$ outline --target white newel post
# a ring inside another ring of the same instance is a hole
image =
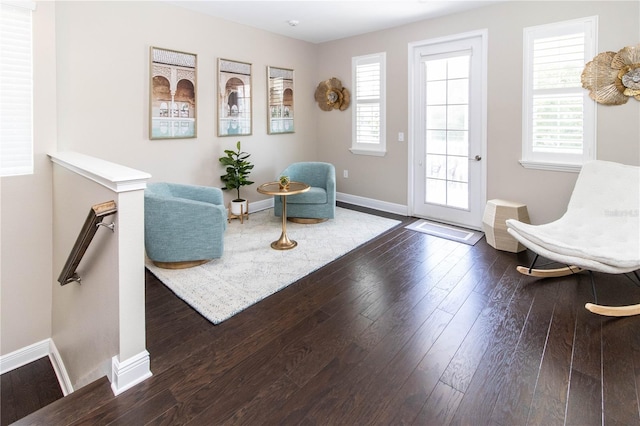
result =
[[[119,214],[117,227],[118,245],[119,307],[119,328],[120,350],[119,355],[113,357],[111,384],[114,394],[118,394],[151,376],[149,354],[146,350],[145,306],[144,237],[144,193],[145,181],[143,189],[134,189],[118,193]]]

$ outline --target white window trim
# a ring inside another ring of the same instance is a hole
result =
[[[544,36],[549,36],[556,32],[560,34],[582,28],[585,33],[585,63],[596,55],[597,49],[597,42],[598,16],[592,16],[578,19],[525,28],[523,40],[523,67],[522,158],[519,162],[524,168],[556,171],[579,172],[583,163],[596,158],[596,125],[597,121],[595,101],[589,98],[587,91],[583,91],[583,116],[584,120],[583,131],[583,152],[581,156],[556,154],[546,154],[534,153],[532,149],[532,133],[531,112],[530,108],[533,97],[532,82],[533,77],[531,52],[533,41],[540,32],[544,32]]]
[[[367,144],[358,144],[356,136],[357,110],[357,92],[352,95],[352,144],[350,151],[354,154],[359,155],[382,156],[386,156],[386,52],[354,57],[352,59],[352,85],[354,92],[356,91],[356,71],[357,65],[368,62],[380,62],[380,141],[377,145]]]
[[[2,139],[2,147],[0,147],[0,157],[8,156],[0,167],[0,176],[4,177],[30,175],[34,173],[34,162],[33,111],[34,105],[33,88],[33,18],[30,13],[36,9],[36,1],[20,1],[0,0],[0,6],[8,8],[7,12],[12,9],[16,10],[23,9],[29,11],[28,23],[26,19],[20,21],[24,26],[10,26],[6,28],[19,28],[25,31],[30,31],[28,46],[19,49],[12,45],[4,46],[9,48],[10,55],[3,55],[0,87],[0,92],[4,92],[2,97],[6,99],[5,95],[10,94],[11,100],[18,100],[19,111],[28,110],[28,117],[20,112],[16,113],[12,108],[12,102],[5,102],[0,106],[2,119],[0,139]],[[10,19],[11,24],[16,24],[16,21],[5,16],[1,20]],[[16,68],[16,63],[22,66]],[[28,67],[24,65],[28,60]],[[7,16],[13,16],[12,12]],[[26,85],[24,81],[30,81]]]

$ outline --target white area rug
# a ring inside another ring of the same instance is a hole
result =
[[[484,235],[484,233],[467,229],[421,219],[405,227],[408,229],[423,233],[470,245],[475,245]]]
[[[158,268],[147,259],[146,267],[179,297],[216,325],[219,323],[336,259],[401,222],[337,207],[336,218],[322,223],[305,225],[287,222],[287,234],[290,239],[297,241],[298,246],[291,250],[279,251],[271,248],[270,243],[278,239],[281,233],[281,218],[273,216],[273,209],[264,210],[250,215],[250,219],[241,224],[237,219],[228,225],[225,235],[223,257],[193,268],[174,270]]]

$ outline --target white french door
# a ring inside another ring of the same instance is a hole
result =
[[[410,175],[410,210],[412,215],[481,230],[484,206],[486,199],[486,69],[486,30],[440,39],[410,44],[410,118],[411,142],[409,163]]]

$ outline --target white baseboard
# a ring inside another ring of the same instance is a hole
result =
[[[68,395],[74,391],[72,384],[61,356],[57,349],[54,342],[50,338],[49,356],[56,375],[64,396]]]
[[[408,216],[408,207],[404,205],[396,204],[358,196],[337,192],[336,197],[337,201],[343,202],[363,207],[366,207],[381,211],[392,213],[404,216]],[[272,208],[274,204],[272,197],[261,201],[250,203],[249,209],[250,213]]]
[[[41,341],[7,354],[0,357],[0,375],[8,372],[44,357],[49,355],[50,343],[51,339],[46,339]]]
[[[73,392],[73,388],[63,362],[53,340],[48,338],[0,357],[0,374],[6,373],[47,356],[49,357],[53,367],[62,391],[65,396]]]
[[[274,202],[273,197],[267,199],[255,202],[250,203],[249,207],[249,211],[250,213],[254,213],[263,210],[265,210],[274,206]]]
[[[113,392],[116,396],[152,376],[150,369],[150,358],[149,354],[146,350],[120,363],[117,356],[112,357],[111,387]]]
[[[47,356],[49,357],[64,396],[73,392],[74,390],[62,359],[53,340],[49,338],[20,349],[0,357],[0,374],[6,373]],[[149,353],[145,350],[139,354],[122,362],[119,361],[117,356],[112,358],[111,379],[111,386],[115,395],[119,394],[150,377],[151,377]]]
[[[404,216],[408,216],[408,207],[404,205],[386,202],[378,200],[362,197],[338,192],[336,195],[337,201],[369,208],[377,210],[396,214]]]

